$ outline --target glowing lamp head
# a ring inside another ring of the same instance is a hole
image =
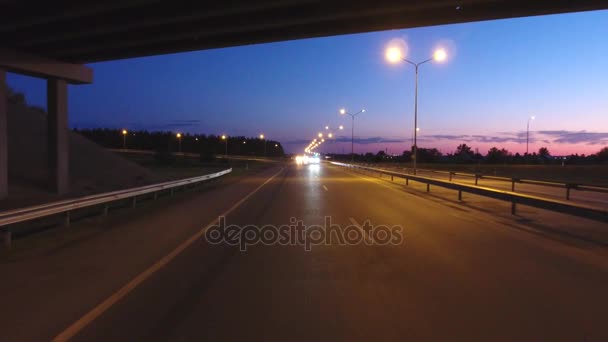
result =
[[[531,116],[531,120],[535,120],[535,116]]]
[[[331,134],[330,132],[328,135],[329,138],[332,138],[333,136],[332,132]]]
[[[260,134],[259,138],[262,139],[266,138],[265,137],[264,134]]]
[[[329,130],[329,126],[325,126],[325,129],[328,130]]]
[[[341,124],[339,127],[340,130],[343,130],[344,128],[343,124],[342,126]]]
[[[346,114],[346,110],[343,108],[341,109],[339,110],[341,111],[339,111],[341,115],[342,115]]]
[[[128,133],[129,132],[125,129],[123,129],[122,132],[123,135],[127,135]]]
[[[435,51],[433,55],[433,59],[437,62],[442,62],[446,60],[447,59],[447,55],[446,51],[442,49],[439,49]]]
[[[400,62],[403,58],[402,50],[397,47],[389,47],[386,51],[385,58],[391,63],[395,63]]]
[[[318,133],[318,137],[321,138],[323,137],[323,133]]]
[[[181,133],[177,133],[176,136],[179,140],[182,136],[182,134]]]
[[[222,140],[226,140],[227,138],[227,136],[226,135],[222,135],[221,138]]]

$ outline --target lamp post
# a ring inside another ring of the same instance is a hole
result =
[[[123,149],[126,149],[126,137],[128,133],[129,132],[125,129],[122,130],[123,142]]]
[[[225,144],[225,156],[229,155],[228,154],[228,139],[226,135],[225,134],[221,136],[221,139],[224,140]]]
[[[264,134],[260,134],[259,138],[264,141],[264,156],[266,156],[266,143],[267,139],[266,141],[265,136]]]
[[[354,160],[354,127],[355,117],[360,114],[365,112],[365,109],[362,109],[358,112],[354,114],[349,113],[343,108],[341,109],[340,110],[340,114],[343,115],[347,115],[351,116],[352,120],[351,131],[351,162],[355,161]]]
[[[526,155],[528,155],[529,151],[529,136],[530,122],[531,120],[535,120],[535,116],[532,116],[528,118],[527,124],[526,141]]]
[[[417,130],[418,126],[417,122],[418,94],[418,84],[419,66],[423,64],[434,60],[435,61],[440,62],[444,61],[447,57],[445,50],[441,49],[436,50],[431,58],[425,60],[417,63],[411,61],[403,57],[402,51],[396,47],[389,47],[386,52],[386,57],[389,62],[394,63],[401,61],[407,62],[415,67],[415,97],[414,130],[413,161],[414,174],[416,174],[417,168]]]
[[[176,137],[178,141],[178,152],[182,153],[181,152],[181,142],[182,134],[177,132]]]

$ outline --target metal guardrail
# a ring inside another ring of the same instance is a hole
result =
[[[95,206],[104,205],[103,210],[103,216],[107,215],[110,203],[121,200],[131,199],[133,208],[136,205],[138,196],[149,194],[153,194],[156,200],[158,192],[169,190],[172,196],[174,190],[179,187],[182,187],[220,177],[231,172],[231,168],[211,174],[178,180],[148,185],[140,187],[93,195],[49,203],[35,206],[0,212],[0,234],[4,241],[5,246],[10,247],[11,241],[11,231],[7,230],[7,226],[12,224],[29,221],[49,216],[60,214],[65,214],[65,224],[70,225],[70,214],[73,210]]]
[[[525,184],[559,188],[565,189],[565,196],[566,200],[570,200],[571,190],[594,192],[603,193],[608,193],[608,187],[595,186],[571,183],[563,183],[547,181],[524,179],[513,177],[504,177],[484,175],[476,173],[477,174],[449,171],[444,171],[428,169],[418,169],[418,172],[422,172],[438,174],[448,175],[449,181],[452,181],[455,176],[474,178],[475,182],[475,185],[479,185],[479,181],[483,179],[510,182],[511,184],[511,191],[515,192],[516,189],[515,184]],[[405,168],[403,169],[407,171],[409,169]]]
[[[394,177],[406,179],[406,185],[411,181],[416,181],[427,185],[427,192],[430,192],[431,185],[458,191],[458,199],[462,201],[462,193],[469,193],[509,202],[511,203],[511,213],[516,215],[516,208],[518,204],[524,205],[590,219],[602,222],[608,222],[608,211],[605,209],[585,205],[575,204],[570,202],[517,193],[510,191],[500,190],[474,185],[469,185],[442,180],[381,169],[337,162],[330,162],[331,164],[355,169],[359,169],[387,175]]]

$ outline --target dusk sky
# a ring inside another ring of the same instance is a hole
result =
[[[345,129],[333,144],[327,144],[322,151],[350,152],[350,117],[340,117],[338,111],[342,106],[354,112],[364,108],[368,111],[356,118],[355,134],[359,141],[355,148],[360,153],[388,149],[388,153],[401,153],[411,145],[414,105],[414,68],[408,64],[391,65],[385,61],[384,49],[392,39],[402,39],[409,45],[407,59],[419,61],[429,58],[436,46],[446,47],[449,59],[443,63],[428,63],[420,66],[419,121],[419,147],[438,147],[444,153],[453,152],[458,144],[465,143],[485,154],[491,146],[503,147],[514,153],[525,151],[526,122],[531,115],[537,116],[531,124],[531,152],[546,145],[553,155],[576,153],[595,153],[608,144],[608,11],[591,12],[440,26],[292,41],[194,52],[91,64],[95,72],[95,81],[92,85],[70,86],[69,113],[71,127],[102,127],[177,131],[194,133],[256,136],[261,132],[271,139],[281,141],[289,152],[300,152],[325,125],[336,126],[343,124]],[[45,86],[42,80],[10,74],[8,80],[10,86],[26,93],[29,103],[45,107]]]

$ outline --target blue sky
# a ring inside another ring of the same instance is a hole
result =
[[[608,144],[608,11],[591,12],[482,22],[370,33],[229,48],[91,64],[95,72],[95,84],[83,86],[70,86],[70,124],[74,127],[110,127],[136,129],[166,129],[175,131],[252,136],[262,133],[286,145],[288,150],[297,152],[326,125],[335,126],[343,123],[350,134],[350,121],[338,116],[338,108],[345,107],[353,111],[366,107],[367,111],[356,119],[356,136],[362,141],[356,148],[360,153],[388,148],[391,153],[400,153],[410,145],[413,125],[414,69],[408,64],[390,65],[384,59],[385,46],[393,39],[402,39],[408,43],[408,59],[419,61],[429,57],[439,44],[448,50],[448,62],[423,64],[420,69],[419,116],[420,147],[439,147],[444,152],[452,152],[459,143],[465,142],[483,152],[495,145],[517,152],[523,152],[522,138],[528,117],[534,115],[531,150],[547,145],[554,154],[578,152],[591,153]],[[9,85],[26,93],[30,103],[45,106],[44,81],[10,74]],[[341,139],[324,148],[337,151],[347,148],[345,133]]]

